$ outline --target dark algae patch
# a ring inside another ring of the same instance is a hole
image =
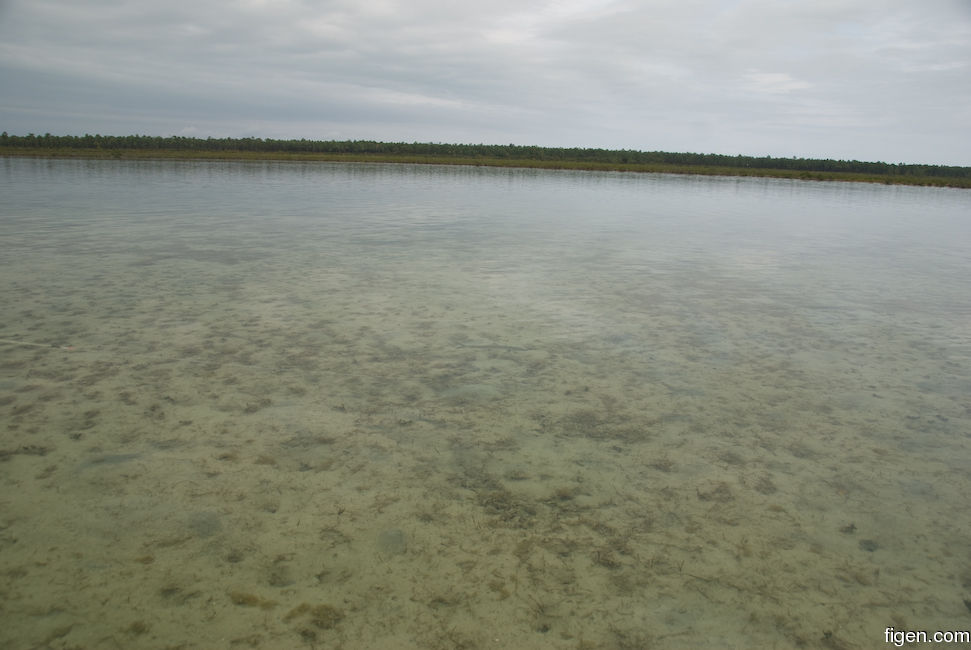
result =
[[[328,604],[311,605],[307,603],[302,603],[292,609],[284,616],[284,620],[288,622],[296,620],[304,620],[310,623],[316,627],[325,630],[334,628],[345,616],[342,611]]]
[[[257,607],[263,609],[271,609],[277,605],[277,602],[269,599],[265,599],[255,594],[241,591],[230,591],[229,596],[231,601],[234,605],[246,607]]]
[[[331,630],[337,626],[345,617],[342,611],[328,604],[313,605],[306,603],[302,603],[289,611],[284,617],[284,621],[298,626],[297,631],[303,640],[309,643],[317,641],[319,632]]]
[[[864,551],[869,552],[874,552],[880,548],[879,544],[875,541],[870,539],[864,539],[859,542],[859,548]]]

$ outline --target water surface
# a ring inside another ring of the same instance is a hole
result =
[[[887,629],[966,629],[971,585],[967,507],[971,434],[971,293],[968,278],[971,193],[959,190],[775,180],[401,165],[28,160],[0,158],[0,413],[0,481],[0,642],[6,647],[682,648],[687,647],[872,647]]]

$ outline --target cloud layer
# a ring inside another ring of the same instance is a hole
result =
[[[97,0],[0,0],[0,129],[13,133],[96,133],[505,143],[838,158],[971,165],[971,4],[964,0],[905,1],[835,0],[493,0],[489,3],[457,3],[452,0],[183,0],[160,2]]]

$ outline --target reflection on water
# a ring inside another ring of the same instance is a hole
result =
[[[767,180],[378,165],[1,160],[0,407],[1,411],[0,640],[5,647],[681,648],[686,647],[870,647],[882,641],[885,629],[964,629],[971,589],[967,504],[971,409],[971,294],[966,277],[970,232],[967,191]]]

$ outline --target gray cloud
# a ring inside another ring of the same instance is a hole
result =
[[[483,142],[847,158],[968,165],[969,110],[971,103],[971,13],[965,0],[931,2],[847,0],[566,0],[457,3],[447,0],[169,0],[165,2],[77,0],[0,0],[0,128],[13,133],[130,133]]]

